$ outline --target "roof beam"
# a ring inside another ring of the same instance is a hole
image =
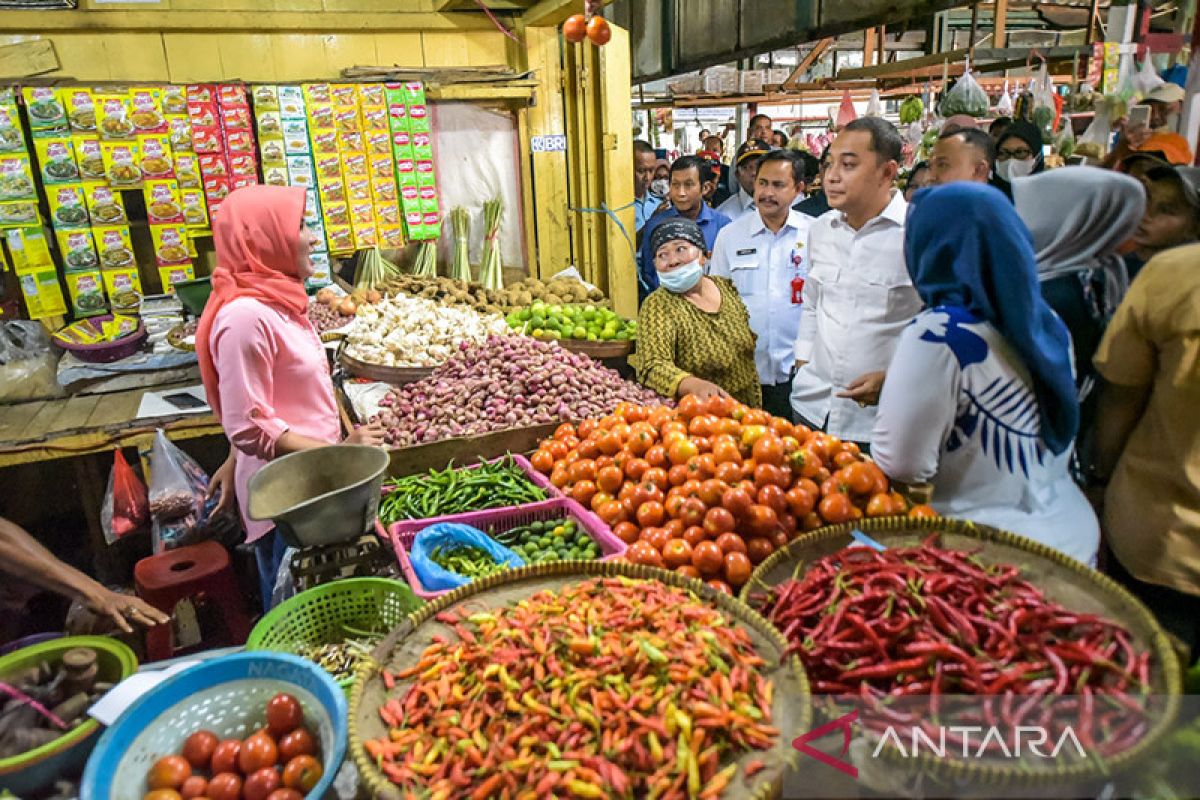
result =
[[[0,15],[0,31],[51,33],[72,31],[105,33],[118,31],[171,32],[223,32],[240,31],[260,33],[320,32],[325,33],[385,31],[478,30],[494,30],[492,23],[482,14],[451,14],[404,12],[272,12],[169,10],[136,10],[40,11],[5,9]]]
[[[813,47],[800,61],[796,67],[783,83],[781,87],[788,89],[797,84],[800,76],[814,64],[835,42],[834,38],[830,37],[819,40]]]

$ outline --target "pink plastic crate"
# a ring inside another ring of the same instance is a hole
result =
[[[526,475],[532,483],[545,491],[548,499],[565,498],[564,493],[552,484],[548,477],[535,470],[527,458],[518,454],[509,454],[511,455],[488,460],[488,463],[494,463],[502,460],[507,457],[511,457],[516,464]],[[389,539],[389,533],[381,521],[376,518],[375,525],[376,533],[381,539]],[[473,512],[464,512],[464,514],[446,516],[438,519],[438,521],[454,520],[455,517],[468,516]],[[500,511],[515,508],[511,506],[486,510],[490,511]],[[387,494],[389,490],[385,489],[382,494]],[[595,516],[594,521],[598,522],[599,518]],[[431,520],[425,520],[427,525]],[[394,523],[393,527],[398,523]]]
[[[389,527],[389,537],[403,572],[415,595],[427,600],[445,593],[445,590],[429,591],[424,589],[408,557],[408,552],[419,532],[436,523],[449,522],[473,526],[486,533],[503,531],[540,521],[566,517],[572,519],[599,545],[602,561],[621,557],[627,549],[627,545],[604,527],[596,524],[593,520],[598,518],[583,509],[579,504],[567,498],[557,498],[532,504],[429,519],[398,522]]]

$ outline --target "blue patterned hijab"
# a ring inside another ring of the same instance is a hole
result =
[[[1079,423],[1079,410],[1072,370],[1070,337],[1064,324],[1042,298],[1031,234],[1003,193],[983,184],[957,183],[921,190],[915,195],[906,227],[905,250],[908,271],[926,307],[947,306],[961,308],[977,320],[990,322],[1016,351],[1031,374],[1040,414],[1040,436],[1048,449],[1059,455],[1072,445]]]

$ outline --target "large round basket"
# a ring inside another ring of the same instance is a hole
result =
[[[556,340],[560,346],[570,351],[584,354],[596,359],[610,359],[628,356],[634,350],[634,342],[629,340],[599,341],[593,341],[585,339],[574,339],[565,338]]]
[[[21,796],[39,793],[60,777],[74,773],[83,765],[99,737],[101,725],[89,717],[86,721],[47,744],[16,756],[0,759],[0,788]],[[13,675],[44,662],[57,663],[67,651],[79,647],[92,649],[97,653],[98,680],[116,684],[137,670],[137,658],[129,647],[114,638],[95,636],[63,637],[56,635],[53,639],[30,644],[0,657],[0,680],[8,681]]]
[[[1171,727],[1179,713],[1182,681],[1179,661],[1166,633],[1148,610],[1124,588],[1106,576],[1057,551],[1028,538],[964,520],[942,518],[922,519],[884,517],[822,528],[803,535],[761,563],[741,591],[742,600],[793,577],[800,579],[811,563],[855,543],[852,532],[859,529],[884,546],[906,547],[918,545],[932,533],[939,532],[941,547],[973,551],[984,564],[1008,564],[1019,567],[1024,578],[1043,591],[1048,598],[1075,612],[1101,615],[1126,627],[1136,648],[1151,651],[1150,694],[1156,702],[1148,731],[1132,747],[1104,760],[1097,757],[1042,768],[949,758],[935,758],[925,754],[909,759],[887,747],[881,755],[923,775],[964,786],[1029,788],[1084,784],[1127,769],[1149,754]]]
[[[333,679],[318,666],[299,657],[278,653],[237,653],[205,661],[164,680],[137,699],[102,736],[84,771],[80,800],[140,800],[147,792],[146,775],[160,757],[178,753],[187,737],[199,730],[210,730],[221,739],[243,739],[266,724],[266,703],[280,691],[293,695],[302,706],[305,723],[317,742],[324,773],[309,795],[315,798],[325,797],[345,756],[346,698]]]
[[[352,376],[386,383],[397,386],[415,382],[426,378],[434,371],[435,367],[391,367],[363,362],[342,352],[339,359],[341,366]]]
[[[306,647],[341,642],[348,638],[356,638],[365,633],[382,635],[392,630],[407,616],[424,604],[404,582],[382,578],[362,577],[343,579],[320,585],[300,593],[277,606],[264,616],[253,629],[245,645],[248,651],[263,650],[300,654]],[[348,695],[354,681],[354,676],[350,675],[336,680]]]
[[[363,664],[352,691],[350,703],[350,749],[366,788],[372,796],[393,800],[401,799],[400,789],[390,782],[367,752],[363,742],[389,734],[377,711],[388,698],[402,697],[412,681],[398,680],[389,692],[380,673],[383,666],[396,671],[415,664],[435,636],[456,639],[453,629],[434,618],[442,612],[466,605],[472,612],[514,604],[544,590],[556,590],[590,578],[619,576],[657,581],[693,592],[700,602],[713,606],[748,632],[759,655],[767,662],[761,671],[774,682],[772,718],[782,731],[772,750],[749,752],[738,759],[741,767],[758,758],[767,766],[747,783],[739,777],[721,797],[778,798],[785,770],[798,761],[790,740],[809,727],[812,712],[808,682],[797,658],[785,656],[786,641],[770,624],[735,598],[716,591],[697,581],[663,570],[620,562],[588,562],[572,561],[525,567],[474,581],[431,602],[406,620],[376,649],[375,664]]]

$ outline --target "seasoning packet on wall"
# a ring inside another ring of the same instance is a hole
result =
[[[307,123],[304,119],[285,119],[283,123],[283,136],[286,155],[310,154],[311,150],[309,143]]]
[[[80,180],[80,175],[74,152],[73,142],[68,136],[35,139],[34,143],[43,182],[47,184],[72,183]]]
[[[355,84],[331,84],[330,91],[332,101],[335,105],[342,106],[356,107],[358,103],[358,91]]]
[[[180,224],[184,221],[180,190],[177,182],[172,180],[162,180],[158,181],[147,181],[144,190],[148,221],[152,226]]]
[[[194,271],[194,267],[189,263],[180,265],[160,266],[158,270],[161,283],[165,292],[169,294],[174,294],[175,290],[175,284],[186,281],[194,280],[195,276]]]
[[[135,188],[141,185],[143,178],[141,169],[138,165],[140,161],[140,148],[136,142],[109,141],[101,141],[101,151],[106,170],[106,175],[109,182],[114,188]]]
[[[0,154],[17,153],[27,153],[24,136],[18,111],[15,105],[8,105],[0,104]]]
[[[305,103],[307,104],[332,103],[331,86],[327,83],[309,83],[302,85]]]
[[[251,94],[252,100],[256,113],[261,112],[280,112],[280,103],[278,87],[273,85],[258,85],[253,88]]]
[[[31,161],[27,155],[7,155],[0,157],[0,200],[37,200],[37,194],[35,186]]]
[[[188,238],[185,225],[151,225],[150,229],[155,251],[156,260],[160,266],[190,263],[187,242]]]
[[[59,136],[67,134],[69,127],[66,112],[58,89],[50,87],[24,87],[22,91],[29,119],[31,132],[35,139],[44,136]]]
[[[93,227],[93,232],[99,252],[100,264],[103,269],[119,269],[129,267],[137,268],[128,227],[124,226]]]
[[[19,275],[19,281],[26,305],[28,317],[34,320],[63,315],[68,311],[56,269],[50,269],[34,271]]]
[[[161,88],[161,94],[162,112],[169,117],[173,115],[186,115],[188,110],[187,107],[187,96],[185,87],[176,85],[168,85]]]
[[[68,294],[71,300],[71,310],[76,317],[86,317],[105,313],[108,309],[105,297],[102,276],[100,270],[95,268],[83,270],[69,270],[64,273],[64,277],[68,290]]]
[[[168,116],[169,141],[172,151],[176,154],[193,152],[194,145],[190,120],[185,116]]]
[[[191,153],[177,153],[175,165],[176,178],[181,188],[201,189],[201,178],[199,170],[198,156]]]
[[[66,184],[45,187],[50,211],[50,220],[55,229],[88,228],[90,224],[86,203],[86,198],[83,185],[79,184]]]
[[[40,216],[37,202],[29,200],[9,201],[0,202],[0,228],[21,227],[40,224]]]
[[[97,116],[94,97],[92,91],[84,87],[64,87],[61,92],[66,113],[68,117],[70,130],[74,134],[97,135]]]
[[[264,164],[263,171],[263,181],[266,185],[285,186],[290,185],[287,167],[283,166],[270,165]]]
[[[138,142],[141,157],[140,166],[145,179],[163,179],[175,177],[175,171],[169,134],[138,136]]]
[[[115,269],[102,270],[103,283],[109,297],[113,298],[115,302],[130,299],[122,296],[131,293],[142,294],[139,271],[135,266]]]
[[[380,246],[399,249],[405,246],[405,241],[403,228],[403,224],[381,224],[378,229],[380,242]]]
[[[99,139],[92,136],[76,136],[72,138],[75,155],[81,178],[85,181],[107,181],[107,176]]]
[[[131,120],[128,94],[121,92],[98,92],[94,96],[99,138],[103,141],[117,141],[131,139],[135,134],[136,128]]]
[[[57,231],[55,235],[63,259],[65,271],[99,268],[99,260],[96,252],[94,238],[90,229]]]
[[[203,191],[195,189],[182,189],[181,194],[184,221],[190,229],[206,229],[209,225],[209,219]]]
[[[130,120],[133,124],[137,134],[165,134],[169,132],[161,105],[161,90],[157,87],[137,87],[130,90],[129,95]]]
[[[93,225],[98,226],[107,226],[128,225],[128,219],[121,194],[104,183],[86,183],[84,187],[88,209]]]
[[[5,231],[5,237],[14,270],[19,274],[26,272],[55,267],[42,227],[15,227]]]
[[[301,87],[293,85],[282,85],[277,88],[280,113],[284,119],[304,118],[306,107],[305,97]]]

